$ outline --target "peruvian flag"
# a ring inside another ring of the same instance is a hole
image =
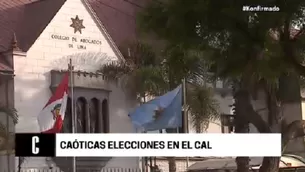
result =
[[[67,104],[68,93],[69,75],[70,74],[66,73],[63,78],[61,82],[57,88],[54,94],[49,100],[38,116],[38,123],[40,127],[40,131],[43,133],[56,133],[60,132],[62,127],[65,113]]]

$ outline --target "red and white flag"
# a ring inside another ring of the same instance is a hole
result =
[[[66,109],[67,103],[68,93],[69,75],[67,72],[63,78],[61,82],[57,88],[54,94],[49,100],[38,116],[38,123],[40,127],[40,131],[44,133],[56,133],[60,132],[62,127]]]

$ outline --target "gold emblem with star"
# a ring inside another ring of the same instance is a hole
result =
[[[74,28],[74,33],[79,32],[81,35],[82,33],[82,29],[86,28],[83,26],[83,20],[80,20],[77,14],[75,18],[71,18],[72,22],[73,23],[69,26],[73,28]]]
[[[154,120],[157,120],[161,115],[164,109],[162,107],[158,107],[157,111],[156,109],[155,112],[154,117],[153,115]]]

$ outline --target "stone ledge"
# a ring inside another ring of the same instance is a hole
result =
[[[110,86],[108,82],[103,79],[102,75],[101,75],[97,73],[91,73],[83,71],[76,71],[74,72],[73,73],[73,79],[74,83],[73,84],[74,88],[78,88],[95,89],[105,90],[106,91],[111,92]],[[54,88],[56,88],[61,81],[62,78],[65,72],[68,72],[66,71],[62,71],[52,70],[51,73],[51,89]]]
[[[13,51],[13,55],[16,55],[26,57],[27,55],[27,53],[22,51]]]

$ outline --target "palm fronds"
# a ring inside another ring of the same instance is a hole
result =
[[[13,151],[15,146],[14,141],[14,134],[13,132],[7,133],[7,130],[6,129],[4,130],[1,129],[0,140],[0,152],[6,151],[10,152]]]
[[[3,151],[12,152],[13,149],[14,151],[14,133],[8,131],[7,129],[7,125],[3,124],[5,123],[0,122],[0,151]],[[0,106],[0,115],[4,115],[9,117],[12,118],[14,124],[16,124],[18,121],[18,117],[16,109],[3,106]]]
[[[126,48],[127,52],[125,52],[125,60],[119,61],[113,61],[102,65],[98,71],[100,73],[103,75],[105,80],[109,81],[113,81],[120,85],[125,92],[129,94],[138,96],[142,97],[147,94],[154,95],[159,94],[163,91],[166,84],[164,79],[164,75],[158,59],[152,51],[148,46],[137,41],[131,44]]]
[[[203,83],[211,81],[211,77],[207,72],[210,67],[208,63],[202,60],[201,56],[204,55],[198,51],[186,51],[182,46],[176,45],[169,46],[167,50],[162,53],[163,57],[157,57],[149,47],[136,41],[134,44],[131,44],[125,53],[126,60],[122,61],[113,61],[106,64],[102,65],[98,72],[99,72],[103,75],[105,80],[114,81],[119,84],[126,93],[142,98],[147,95],[152,96],[158,96],[163,94],[170,90],[174,86],[180,84],[183,78],[188,78],[188,80],[192,82],[192,86],[187,91],[187,102],[190,113],[192,117],[194,126],[202,131],[208,127],[209,121],[217,119],[219,116],[218,108],[219,109],[217,101],[213,97],[213,91],[210,89],[205,87]]]
[[[190,114],[193,126],[198,132],[202,132],[206,130],[208,126],[210,121],[214,121],[218,119],[219,119],[220,115],[219,109],[219,105],[216,99],[213,98],[214,94],[212,88],[208,88],[204,86],[200,85],[189,85],[187,88],[187,96],[186,96],[189,113]]]
[[[162,68],[157,66],[150,66],[148,67],[141,67],[134,71],[132,75],[133,80],[129,80],[129,84],[125,86],[130,88],[134,87],[134,92],[135,90],[137,94],[144,93],[145,93],[149,95],[160,95],[168,91],[168,83],[165,78]]]
[[[12,118],[12,119],[15,125],[16,123],[17,125],[18,119],[18,115],[16,109],[8,107],[1,105],[0,106],[0,114],[1,112],[6,115],[7,115]]]
[[[154,65],[152,66],[158,65],[161,59],[160,60],[154,51],[153,51],[151,47],[146,44],[141,42],[142,41],[136,41],[126,44],[126,46],[122,48],[122,53],[124,57],[126,62],[129,63],[133,64],[136,66],[149,66]]]
[[[98,71],[99,72],[103,75],[104,79],[110,81],[118,82],[119,79],[130,74],[132,72],[133,68],[132,64],[130,64],[124,61],[112,61],[103,65],[102,66]]]
[[[167,84],[164,79],[163,74],[161,67],[155,66],[141,66],[136,68],[132,65],[125,62],[112,62],[102,66],[102,67],[99,71],[103,75],[105,80],[109,81],[113,81],[120,85],[123,90],[127,93],[133,95],[142,95],[146,94],[153,95],[158,95],[166,91]]]

